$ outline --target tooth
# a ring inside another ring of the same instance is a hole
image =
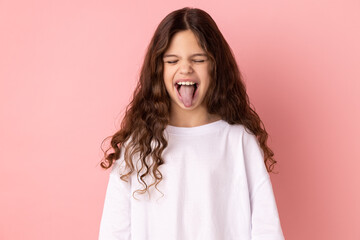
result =
[[[181,85],[194,85],[197,83],[193,82],[179,82],[176,84]]]

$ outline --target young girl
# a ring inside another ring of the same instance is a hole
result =
[[[213,19],[205,11],[194,8],[183,8],[170,13],[159,24],[149,45],[141,71],[141,75],[132,100],[127,109],[119,131],[111,137],[111,146],[106,152],[101,166],[106,169],[112,166],[100,226],[99,239],[136,240],[244,240],[251,239],[274,240],[284,239],[269,174],[276,162],[273,158],[273,153],[266,143],[268,135],[262,122],[257,114],[251,107],[241,75],[230,48]],[[113,153],[107,153],[112,147]]]

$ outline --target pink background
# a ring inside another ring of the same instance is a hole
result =
[[[202,8],[212,16],[232,48],[244,77],[250,98],[270,134],[269,145],[274,150],[279,174],[270,174],[286,239],[295,240],[305,239],[350,240],[360,239],[359,149],[360,121],[360,2],[355,0],[319,1],[220,1],[183,1],[171,4],[167,1],[80,1],[51,1],[39,0],[27,1],[1,0],[0,5],[0,163],[0,239],[97,239],[109,171],[101,170],[99,163],[102,157],[101,142],[106,136],[113,134],[119,125],[123,110],[129,101],[142,63],[146,48],[157,25],[166,14],[176,9],[189,6]]]

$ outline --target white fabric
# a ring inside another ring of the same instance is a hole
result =
[[[104,240],[239,240],[284,240],[270,178],[263,161],[263,153],[255,136],[242,125],[230,125],[224,119],[207,124],[190,128],[167,126],[165,132],[168,144],[163,153],[164,164],[158,168],[164,178],[157,186],[164,196],[152,186],[150,198],[148,194],[134,194],[138,201],[131,196],[134,190],[143,189],[134,171],[129,184],[120,179],[119,171],[124,172],[123,150],[119,160],[115,164],[111,171],[105,199],[99,234],[99,239]],[[153,177],[145,178],[148,186],[153,182]]]

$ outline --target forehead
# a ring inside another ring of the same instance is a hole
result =
[[[166,55],[168,53],[178,54],[181,53],[188,54],[196,52],[197,53],[205,53],[205,52],[201,47],[198,42],[197,38],[191,30],[184,30],[186,31],[181,31],[176,33],[172,38],[169,45],[167,50],[165,51]]]

